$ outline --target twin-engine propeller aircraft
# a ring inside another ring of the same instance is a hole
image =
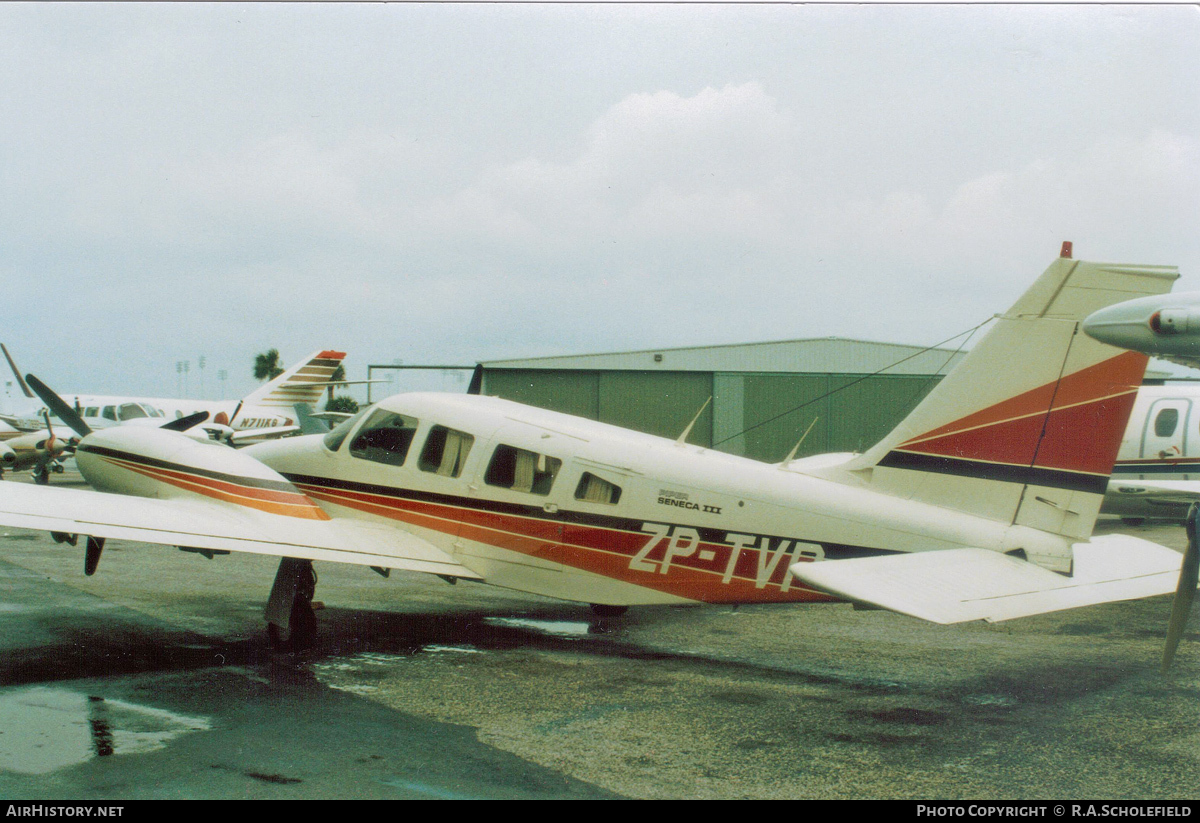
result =
[[[319,349],[238,401],[215,401],[87,395],[66,395],[72,400],[75,411],[95,430],[147,416],[145,408],[152,408],[149,417],[165,416],[176,419],[203,411],[208,412],[211,420],[203,425],[212,437],[238,446],[297,432],[299,428],[294,411],[294,404],[303,402],[315,405],[330,385],[345,385],[344,381],[332,383],[331,378],[344,359],[345,352]],[[157,426],[163,422],[146,419],[143,423]]]
[[[1129,518],[1155,517],[1177,519],[1184,517],[1192,503],[1200,501],[1200,387],[1184,384],[1170,384],[1159,387],[1143,387],[1133,411],[1131,423],[1116,462],[1105,503],[1105,510]],[[1104,343],[1153,355],[1193,368],[1200,368],[1200,292],[1146,296],[1101,309],[1085,319],[1082,327],[1086,334]]]
[[[92,430],[130,423],[158,427],[172,420],[207,412],[210,419],[203,427],[208,436],[235,445],[246,445],[300,431],[294,411],[295,403],[317,404],[323,393],[332,386],[349,385],[351,381],[331,381],[332,377],[344,359],[345,352],[318,349],[238,401],[213,401],[189,399],[77,394],[67,394],[76,416],[83,419]],[[6,348],[0,345],[21,389],[30,398],[36,397],[22,377]],[[22,422],[29,422],[30,416],[0,415],[0,419],[22,429]],[[43,428],[39,418],[23,428],[28,431]]]
[[[1200,292],[1183,292],[1176,294],[1158,295],[1138,298],[1098,310],[1084,320],[1083,329],[1091,337],[1114,346],[1150,354],[1191,368],[1200,368]]]
[[[305,642],[314,632],[312,561],[334,561],[469,579],[617,610],[637,604],[859,602],[942,623],[982,619],[992,621],[1080,606],[1196,589],[1196,571],[1182,573],[1178,552],[1120,533],[1089,539],[1148,357],[1115,349],[1078,333],[1081,319],[1108,304],[1167,291],[1178,274],[1173,268],[1092,263],[1057,259],[950,374],[885,439],[861,456],[827,455],[768,465],[675,441],[482,395],[399,394],[370,407],[328,433],[264,443],[238,451],[159,430],[119,427],[83,435],[77,451],[78,468],[97,491],[6,484],[0,491],[0,524],[53,531],[62,540],[86,534],[85,571],[95,572],[106,538],[164,543],[207,554],[242,551],[283,557],[265,610],[274,634]],[[62,415],[72,409],[51,394],[42,398]]]

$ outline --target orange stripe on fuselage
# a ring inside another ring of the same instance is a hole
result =
[[[292,493],[249,487],[192,474],[172,470],[146,466],[135,462],[105,456],[101,458],[113,464],[155,480],[209,497],[274,514],[313,520],[330,520],[330,516],[311,500],[299,492]]]
[[[299,487],[312,498],[462,538],[692,600],[711,603],[788,602],[833,602],[837,598],[806,588],[790,577],[787,566],[801,558],[786,554],[778,558],[762,588],[757,587],[758,563],[770,565],[770,558],[760,562],[757,549],[742,549],[729,583],[721,582],[733,548],[729,545],[701,542],[689,557],[674,557],[667,575],[630,569],[630,560],[654,537],[650,533],[583,525],[368,493],[299,483]],[[658,567],[665,556],[670,539],[664,538],[642,558]],[[712,557],[707,561],[701,556],[711,553]]]

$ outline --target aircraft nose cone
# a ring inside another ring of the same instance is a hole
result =
[[[1096,340],[1117,347],[1153,354],[1170,354],[1194,347],[1200,331],[1200,293],[1172,295],[1159,295],[1137,299],[1109,306],[1088,316],[1082,323],[1083,331]]]
[[[1082,326],[1085,333],[1098,341],[1122,348],[1136,349],[1153,341],[1148,319],[1153,312],[1137,304],[1142,300],[1135,300],[1107,307],[1092,314],[1084,320]]]

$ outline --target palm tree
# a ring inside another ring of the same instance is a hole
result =
[[[284,368],[277,350],[273,348],[255,356],[253,374],[255,379],[262,380],[273,379],[283,372]]]
[[[331,384],[328,390],[329,397],[327,403],[328,410],[328,403],[333,403],[335,398],[334,393],[334,387],[332,384],[346,379],[346,373],[343,365],[339,363],[332,374],[329,379]]]

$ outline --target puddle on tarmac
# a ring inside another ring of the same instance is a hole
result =
[[[569,637],[573,638],[605,633],[601,624],[578,621],[558,621],[521,618],[484,617],[484,623],[507,628],[515,628],[535,631],[544,634],[559,637]]]
[[[39,687],[0,693],[0,770],[26,774],[42,774],[84,762],[94,757],[150,752],[165,747],[170,740],[184,733],[209,730],[210,724],[207,719],[176,714],[165,710],[60,689]]]

